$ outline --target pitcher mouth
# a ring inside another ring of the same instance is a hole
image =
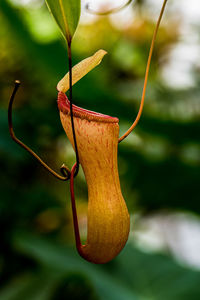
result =
[[[73,113],[74,117],[79,117],[77,118],[85,119],[89,121],[93,121],[111,123],[118,123],[119,121],[119,119],[115,117],[113,117],[92,111],[87,110],[83,108],[81,108],[75,105],[72,105],[73,109]],[[63,113],[67,115],[70,115],[70,102],[67,97],[63,92],[59,92],[58,95],[57,101],[59,110]]]

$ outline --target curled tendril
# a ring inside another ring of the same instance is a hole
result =
[[[133,0],[128,0],[125,4],[118,7],[107,10],[108,11],[99,12],[92,9],[91,10],[90,6],[88,2],[85,7],[87,11],[88,12],[92,14],[101,16],[108,15],[119,12],[120,11],[129,5],[132,1]]]
[[[46,169],[54,176],[58,179],[64,181],[66,181],[70,179],[71,173],[69,169],[63,164],[60,169],[63,176],[62,176],[49,167],[37,154],[20,140],[16,137],[13,129],[12,116],[12,107],[17,91],[18,90],[20,85],[20,81],[16,79],[15,84],[9,103],[8,110],[8,122],[10,135],[11,137],[14,141],[28,152],[39,161],[42,166]]]

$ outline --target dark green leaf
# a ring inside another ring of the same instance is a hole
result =
[[[79,20],[80,16],[80,9],[81,7],[80,0],[46,0],[47,5],[50,11],[54,17],[64,36],[67,40],[69,42],[70,42],[73,36],[78,25]]]
[[[16,236],[14,243],[18,250],[28,255],[33,257],[41,264],[50,271],[54,273],[68,274],[73,272],[81,274],[86,276],[94,288],[96,293],[100,300],[106,300],[104,299],[115,300],[138,300],[139,298],[135,293],[131,287],[124,282],[120,281],[118,277],[110,274],[106,271],[104,266],[98,266],[98,268],[79,257],[75,250],[59,245],[54,245],[46,241],[41,239],[36,236],[29,236],[25,233],[21,233]]]

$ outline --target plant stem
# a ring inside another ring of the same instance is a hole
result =
[[[76,137],[75,129],[74,124],[73,114],[72,99],[72,63],[71,46],[71,41],[69,41],[68,44],[68,55],[69,73],[69,93],[70,109],[70,113],[72,129],[74,144],[76,156],[76,169],[74,174],[74,178],[78,173],[79,169],[79,157],[77,144]]]

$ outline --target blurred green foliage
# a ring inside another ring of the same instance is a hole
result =
[[[69,188],[68,184],[56,181],[27,153],[12,141],[8,133],[7,114],[7,106],[14,80],[21,79],[22,86],[17,96],[14,112],[14,126],[16,134],[40,155],[50,165],[56,170],[64,162],[71,167],[76,158],[61,126],[56,105],[56,84],[67,70],[67,60],[65,44],[53,23],[45,6],[25,8],[19,5],[13,5],[11,1],[1,0],[0,5],[0,79],[1,106],[0,111],[0,179],[1,189],[0,212],[0,300],[107,299],[112,300],[147,299],[170,300],[199,299],[200,273],[180,266],[168,255],[142,253],[130,242],[118,258],[104,266],[92,265],[82,260],[71,246],[74,242],[70,207]],[[164,58],[168,50],[178,42],[179,27],[171,23],[161,27],[153,59],[144,112],[141,120],[134,133],[119,146],[119,168],[122,190],[130,211],[146,215],[163,210],[176,211],[180,210],[189,211],[199,215],[200,209],[199,171],[200,163],[200,127],[199,116],[195,110],[200,94],[198,74],[193,70],[196,77],[196,86],[186,90],[171,89],[163,84],[160,75],[160,70],[166,62]],[[73,47],[73,64],[101,48],[107,50],[109,54],[101,65],[74,86],[73,94],[75,103],[86,108],[115,116],[120,119],[120,132],[125,132],[137,114],[148,51],[154,25],[145,15],[145,1],[138,1],[134,8],[137,14],[134,23],[126,30],[117,30],[107,18],[99,18],[93,23],[80,26],[76,34]],[[87,209],[87,189],[82,172],[76,180],[76,192],[80,222],[83,226]]]

